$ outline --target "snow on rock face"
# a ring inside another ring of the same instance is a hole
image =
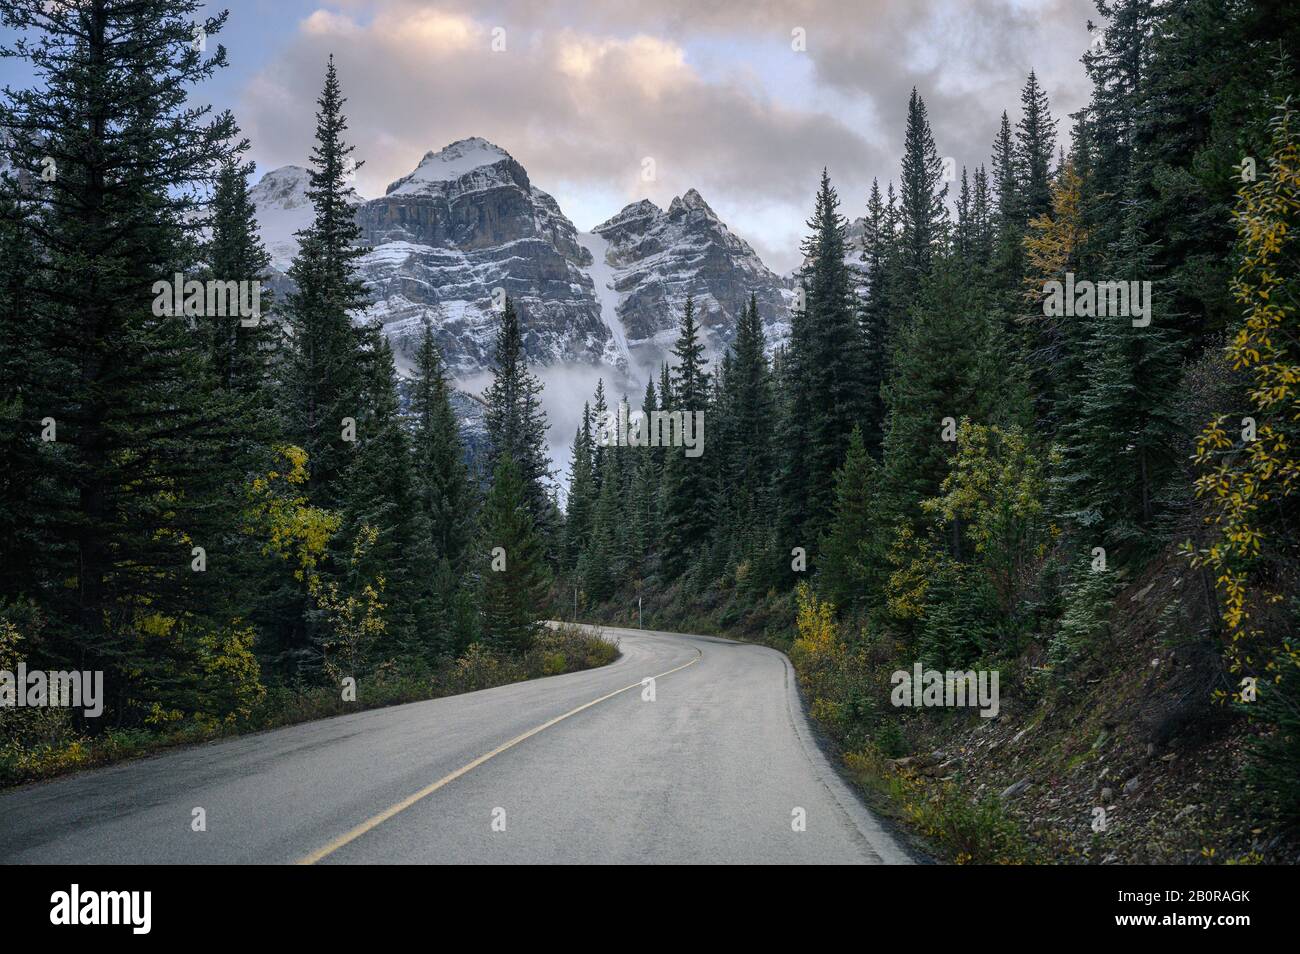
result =
[[[629,351],[635,364],[650,370],[669,357],[687,295],[692,295],[707,346],[712,355],[720,355],[733,340],[737,321],[752,292],[756,298],[771,348],[788,335],[790,284],[767,269],[750,246],[727,228],[696,190],[692,189],[671,201],[666,213],[647,199],[631,204],[592,231],[606,241],[613,286],[618,293],[617,314],[628,336]]]
[[[613,367],[627,366],[609,346],[611,338],[586,269],[592,257],[576,240],[577,231],[550,195],[533,186],[522,166],[501,149],[481,139],[467,139],[426,155],[414,171],[390,185],[385,195],[364,204],[357,212],[364,243],[372,249],[357,263],[374,301],[364,316],[381,321],[399,351],[411,348],[425,320],[431,323],[452,373],[465,378],[488,368],[499,312],[498,288],[512,298],[519,313],[528,357],[542,366],[572,361],[594,366],[608,356]]]
[[[732,339],[740,309],[754,291],[772,344],[787,334],[790,283],[772,274],[747,244],[731,233],[694,189],[675,199],[665,212],[648,200],[632,203],[593,231],[580,235],[553,197],[532,184],[525,169],[502,148],[473,137],[424,155],[413,171],[392,183],[381,198],[357,202],[357,219],[367,251],[356,264],[372,300],[358,320],[379,320],[393,344],[401,367],[407,367],[424,322],[430,323],[452,374],[461,381],[478,380],[489,368],[498,315],[493,291],[503,289],[517,305],[529,360],[537,366],[586,365],[592,377],[603,374],[614,393],[630,392],[669,357],[686,295],[694,294],[709,350],[718,355]],[[253,190],[261,231],[278,271],[286,270],[299,245],[293,233],[309,225],[313,214],[306,192],[307,170],[291,166],[268,172]]]
[[[289,165],[268,171],[250,191],[250,196],[256,208],[259,231],[276,270],[283,272],[287,270],[298,250],[299,242],[296,233],[310,226],[314,217],[314,212],[307,190],[310,181],[308,170],[299,166]],[[353,190],[346,196],[350,204],[360,205],[364,200]]]
[[[386,194],[419,194],[431,191],[446,183],[453,183],[470,172],[508,160],[512,161],[508,153],[482,138],[473,137],[453,143],[436,153],[432,151],[426,153],[414,171],[393,183],[387,189]]]

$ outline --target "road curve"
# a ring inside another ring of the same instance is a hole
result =
[[[769,648],[700,636],[605,628],[623,654],[607,667],[460,695],[332,718],[172,752],[0,793],[0,862],[19,863],[907,863],[910,856],[874,819],[821,754],[805,717],[787,657]],[[194,808],[204,809],[207,831],[192,831]],[[653,702],[641,680],[655,676]],[[801,809],[807,825],[799,832],[792,823]]]

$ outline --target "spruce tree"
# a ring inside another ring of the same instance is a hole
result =
[[[590,406],[585,404],[582,421],[576,431],[571,451],[570,480],[565,523],[565,537],[564,556],[566,568],[571,570],[577,567],[579,559],[590,541],[592,517],[597,495],[593,472],[593,443]]]
[[[1000,285],[1008,296],[1013,296],[1019,285],[1021,269],[1020,235],[1024,220],[1020,203],[1020,189],[1012,129],[1007,113],[1003,111],[998,133],[993,144],[992,170],[993,186],[996,198],[994,262]]]
[[[34,595],[49,619],[43,647],[47,666],[106,671],[107,723],[141,722],[153,704],[197,706],[197,673],[187,668],[164,680],[168,653],[191,657],[204,636],[233,621],[230,544],[236,535],[240,474],[225,449],[237,440],[234,423],[225,418],[201,333],[195,334],[204,305],[176,314],[170,292],[159,295],[156,284],[196,274],[196,250],[217,171],[244,148],[231,115],[189,102],[189,92],[225,65],[224,49],[207,56],[192,44],[198,2],[43,4],[2,0],[0,25],[23,38],[2,52],[28,64],[39,86],[7,91],[0,109],[0,128],[14,131],[6,151],[25,184],[7,176],[0,208],[6,220],[3,241],[21,257],[8,267],[9,296],[18,288],[23,343],[17,362],[6,371],[5,426],[18,429],[22,466],[31,465],[31,442],[37,441],[41,479],[20,505],[39,515],[24,532],[48,579]],[[146,619],[171,621],[168,641],[146,635]],[[227,19],[225,13],[199,21],[209,36],[219,33]],[[26,276],[12,274],[26,260]]]
[[[359,416],[363,383],[360,358],[365,332],[353,326],[352,315],[363,308],[367,300],[363,282],[355,275],[355,261],[364,250],[359,247],[360,231],[346,197],[348,176],[354,147],[344,142],[347,123],[342,111],[345,102],[331,55],[318,107],[307,194],[315,210],[312,224],[299,235],[300,247],[287,273],[295,288],[286,298],[285,310],[292,338],[292,353],[287,369],[288,435],[309,454],[311,502],[326,508],[338,508],[344,499],[340,479],[348,466],[353,450],[352,434]]]
[[[591,408],[591,426],[594,437],[591,447],[591,454],[594,490],[599,493],[605,470],[604,465],[605,459],[609,452],[611,438],[614,432],[611,428],[611,422],[608,403],[602,378],[598,378]]]
[[[426,518],[435,553],[449,562],[458,577],[469,570],[467,559],[472,544],[477,500],[466,462],[466,453],[455,413],[450,402],[451,388],[441,354],[435,342],[431,326],[425,323],[416,355],[410,403],[413,430],[411,439],[417,495]]]
[[[508,457],[515,462],[519,479],[523,484],[525,501],[549,555],[558,542],[553,538],[556,527],[555,510],[547,486],[551,475],[545,442],[548,426],[541,403],[542,384],[528,368],[519,319],[512,300],[506,297],[494,347],[492,381],[484,396],[487,405],[486,422],[488,437],[487,464],[494,474],[502,457]]]
[[[864,391],[867,375],[867,356],[857,318],[858,308],[850,276],[844,260],[847,223],[838,210],[839,199],[824,170],[814,213],[808,224],[811,234],[804,244],[806,259],[804,277],[807,304],[801,336],[793,338],[795,385],[802,390],[796,411],[808,433],[807,483],[805,487],[807,527],[795,528],[814,540],[820,535],[833,506],[832,476],[842,463],[850,434],[869,414],[869,398]]]
[[[262,285],[267,279],[271,259],[259,236],[255,207],[250,196],[249,180],[256,167],[231,162],[221,168],[214,191],[211,216],[212,235],[206,250],[208,272],[213,280],[224,283],[235,282]],[[260,314],[250,317],[209,316],[207,321],[213,369],[220,387],[235,394],[265,417],[273,400],[271,369],[278,337],[270,310],[270,292],[263,288],[258,295]]]
[[[732,348],[733,360],[726,375],[726,393],[722,406],[733,437],[728,446],[723,493],[734,497],[732,511],[741,522],[739,527],[748,528],[768,514],[771,506],[771,483],[775,459],[774,451],[775,403],[770,367],[766,354],[766,339],[755,296],[751,295],[748,305],[742,312]]]
[[[879,499],[882,481],[880,466],[868,453],[860,429],[855,429],[851,436],[845,462],[835,475],[836,502],[834,515],[819,549],[818,572],[819,588],[832,603],[843,610],[849,610],[881,596],[884,563],[882,542],[885,532],[880,520],[881,508]]]
[[[937,494],[956,443],[944,439],[944,430],[966,417],[977,423],[1018,423],[1024,420],[1026,398],[1022,384],[1006,360],[1008,347],[987,288],[969,281],[966,269],[949,254],[939,261],[899,342],[886,396],[890,416],[883,461],[890,495],[889,510],[900,519],[920,521],[920,502]]]
[[[1051,177],[1050,164],[1056,148],[1055,138],[1056,122],[1051,116],[1049,103],[1046,94],[1039,85],[1035,73],[1031,71],[1022,92],[1022,116],[1016,126],[1014,156],[1019,191],[1017,209],[1019,220],[1024,221],[1046,213],[1051,207],[1050,183]]]
[[[925,103],[914,87],[910,96],[900,182],[901,248],[903,276],[909,298],[916,294],[929,270],[939,244],[945,236],[947,225],[946,199],[948,188],[942,181],[942,168],[929,123]]]
[[[368,527],[375,532],[374,542],[365,549],[364,556],[348,568],[361,580],[381,580],[386,632],[376,650],[390,657],[431,655],[431,649],[418,641],[433,638],[434,598],[428,581],[434,553],[429,524],[419,502],[408,435],[399,413],[395,364],[390,344],[378,329],[371,329],[371,347],[363,357],[363,380],[355,450],[341,481],[343,491],[342,526],[334,545],[337,566],[343,566]]]
[[[450,399],[450,389],[440,351],[435,343],[431,326],[425,322],[417,350],[410,399],[411,433],[411,461],[416,507],[411,519],[417,524],[416,562],[426,550],[433,560],[421,576],[420,591],[431,604],[431,635],[420,634],[425,654],[453,654],[472,642],[474,607],[468,583],[473,569],[470,558],[476,529],[477,494],[468,472],[465,450]]]
[[[543,543],[528,503],[528,488],[512,455],[500,454],[497,459],[490,488],[485,499],[482,513],[481,556],[481,604],[483,637],[489,646],[500,652],[520,653],[530,649],[540,629],[550,577]]]
[[[705,463],[700,456],[687,457],[684,446],[666,447],[662,486],[663,502],[663,553],[665,570],[671,577],[680,574],[711,531],[709,488]],[[695,320],[693,299],[688,296],[685,303],[679,334],[672,352],[677,361],[670,376],[673,411],[679,411],[683,419],[706,410],[708,377],[705,367],[704,349]],[[706,440],[703,454],[708,455],[709,448]],[[705,436],[708,430],[706,413]]]

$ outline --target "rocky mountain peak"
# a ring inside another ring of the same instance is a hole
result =
[[[286,165],[266,172],[250,191],[250,197],[256,207],[259,230],[276,269],[286,271],[297,251],[299,243],[296,233],[310,226],[314,218],[314,210],[307,192],[310,182],[310,174],[306,168],[295,165]],[[346,196],[350,204],[360,206],[365,200],[352,188]]]
[[[692,212],[702,212],[712,219],[718,218],[696,189],[691,188],[684,194],[673,199],[669,207],[668,216],[675,216],[683,215]]]
[[[523,177],[522,185],[526,184],[526,174],[507,152],[489,141],[480,137],[469,137],[452,143],[440,150],[427,152],[412,172],[390,184],[386,190],[386,195],[403,194],[419,195],[446,190],[450,184],[482,170],[487,177],[501,164],[509,164],[515,168],[502,173],[509,175],[515,171]]]

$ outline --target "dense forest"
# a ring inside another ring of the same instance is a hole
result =
[[[315,215],[289,272],[293,290],[277,301],[260,288],[270,262],[257,233],[244,140],[232,115],[189,102],[190,91],[226,64],[218,38],[228,15],[201,20],[193,0],[55,5],[4,0],[0,21],[23,37],[3,54],[27,60],[39,83],[0,99],[5,174],[0,177],[0,455],[0,668],[105,673],[104,711],[95,719],[67,709],[7,708],[0,712],[0,778],[14,780],[180,738],[340,711],[340,706],[417,698],[608,661],[615,650],[597,638],[547,632],[539,623],[560,519],[549,491],[538,383],[525,366],[518,317],[508,299],[501,316],[492,386],[486,391],[488,448],[483,460],[468,461],[439,352],[427,327],[409,380],[399,380],[389,344],[378,327],[352,321],[366,294],[353,268],[360,234],[344,197],[353,162],[340,81],[330,61],[319,98],[309,192]],[[211,292],[229,285],[240,292],[223,306]]]
[[[1021,698],[1081,698],[1114,649],[1107,635],[1118,594],[1135,581],[1181,587],[1160,620],[1162,638],[1189,659],[1178,704],[1163,714],[1165,735],[1244,722],[1251,739],[1244,784],[1249,817],[1294,822],[1300,815],[1300,656],[1293,641],[1299,608],[1300,348],[1296,327],[1300,156],[1295,64],[1300,22],[1295,6],[1219,2],[1098,2],[1105,21],[1083,59],[1093,90],[1086,109],[1058,118],[1033,72],[1026,77],[1017,113],[989,111],[990,161],[947,176],[920,91],[912,90],[898,181],[871,186],[860,247],[849,247],[845,203],[823,173],[808,231],[792,332],[771,354],[753,306],[744,308],[732,348],[708,368],[688,305],[670,366],[646,389],[641,410],[705,408],[706,453],[610,445],[598,428],[610,411],[602,388],[574,440],[563,564],[597,619],[635,619],[638,598],[655,608],[646,626],[710,622],[723,633],[758,629],[791,651],[816,715],[848,746],[900,756],[908,747],[889,708],[888,672],[921,663],[943,670],[1002,669]]]
[[[932,136],[922,89],[911,91],[899,177],[849,202],[823,172],[808,229],[788,340],[767,341],[755,301],[739,301],[731,348],[709,357],[689,301],[671,360],[632,402],[598,388],[573,439],[568,488],[555,487],[539,380],[527,367],[521,314],[505,299],[486,393],[486,451],[468,456],[450,400],[452,386],[429,328],[405,380],[379,327],[353,321],[367,294],[355,271],[360,234],[346,197],[353,159],[342,82],[330,61],[318,101],[309,193],[315,214],[279,297],[259,288],[270,263],[254,223],[247,146],[233,115],[191,101],[194,91],[225,65],[223,14],[201,20],[198,0],[100,0],[71,6],[0,0],[0,23],[23,37],[0,53],[29,63],[36,84],[0,95],[0,669],[103,670],[108,698],[97,720],[62,709],[0,711],[0,782],[28,778],[166,738],[193,738],[371,703],[467,689],[608,661],[608,645],[541,626],[547,615],[613,622],[646,599],[649,626],[725,604],[718,628],[744,635],[756,618],[783,629],[816,717],[852,749],[900,757],[909,745],[888,711],[888,672],[898,668],[1005,669],[1011,694],[1068,700],[1105,664],[1118,596],[1139,581],[1179,588],[1159,624],[1189,662],[1174,721],[1246,727],[1251,751],[1241,770],[1251,817],[1286,824],[1300,819],[1300,653],[1292,641],[1300,606],[1300,344],[1297,327],[1300,124],[1295,100],[1300,10],[1293,5],[1212,0],[1097,0],[1104,21],[1083,60],[1093,88],[1087,107],[1063,118],[1030,72],[1017,109],[989,112],[989,162],[956,170]],[[626,446],[610,423],[659,413],[703,414],[703,454],[681,446]],[[254,310],[214,308],[212,288],[260,289]],[[850,241],[848,213],[863,214],[862,242]]]

